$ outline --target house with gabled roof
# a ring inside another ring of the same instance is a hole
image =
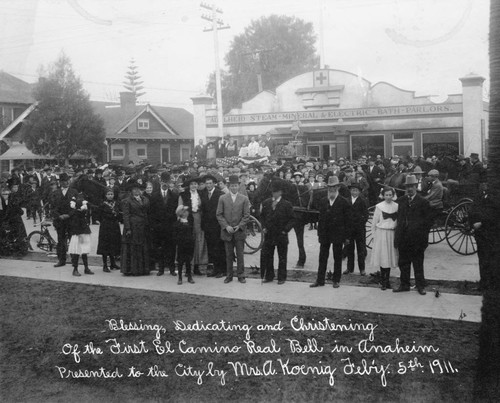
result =
[[[134,94],[123,91],[120,95],[120,104],[91,101],[95,111],[103,118],[106,131],[106,140],[107,144],[106,159],[111,163],[127,165],[132,160],[135,164],[146,161],[154,165],[164,163],[176,163],[189,160],[193,152],[194,142],[193,115],[184,109],[158,106],[148,104],[142,105],[136,103]]]

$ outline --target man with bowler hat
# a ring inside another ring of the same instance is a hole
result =
[[[358,183],[353,183],[349,186],[350,192],[350,197],[347,199],[352,209],[352,230],[349,245],[346,247],[347,251],[347,268],[343,274],[349,274],[354,272],[354,257],[355,247],[357,250],[358,265],[361,275],[365,276],[365,259],[367,254],[366,247],[366,223],[369,217],[367,201],[361,195],[361,185]]]
[[[340,183],[337,176],[330,176],[327,183],[328,191],[327,197],[320,200],[318,204],[319,215],[318,226],[318,237],[320,245],[319,264],[318,269],[317,280],[310,287],[324,286],[330,246],[332,246],[334,262],[333,283],[333,288],[338,288],[342,272],[342,249],[344,243],[348,244],[352,228],[352,218],[351,207],[346,199],[339,195],[339,187]]]
[[[220,238],[225,242],[226,260],[227,276],[223,283],[230,283],[233,279],[233,269],[234,251],[236,247],[237,275],[240,283],[245,283],[244,270],[244,244],[246,236],[246,225],[250,216],[250,203],[248,197],[240,194],[238,191],[240,185],[238,175],[231,175],[229,178],[229,188],[230,192],[220,197],[219,200],[216,215],[221,229]]]
[[[62,173],[59,178],[60,188],[53,192],[54,207],[53,220],[54,226],[57,232],[57,253],[58,261],[53,267],[57,267],[65,266],[66,262],[67,247],[69,235],[69,221],[71,210],[70,203],[73,198],[75,199],[79,196],[77,190],[69,187],[69,177],[66,173]]]
[[[175,276],[175,241],[173,237],[173,227],[177,219],[176,212],[178,204],[178,194],[169,188],[171,178],[169,172],[162,172],[160,178],[160,187],[159,191],[152,194],[150,201],[150,216],[152,239],[154,253],[151,260],[158,262],[159,268],[157,276],[163,275],[166,265],[171,275]]]
[[[426,294],[425,288],[424,267],[424,252],[428,245],[428,236],[431,223],[430,224],[431,212],[429,202],[417,193],[418,179],[413,175],[408,175],[405,182],[406,194],[398,200],[399,207],[398,212],[394,243],[399,253],[399,259],[398,264],[401,272],[399,288],[393,290],[393,292],[401,292],[410,291],[410,279],[411,265],[413,264],[415,281],[418,292],[422,295]]]
[[[267,199],[262,203],[261,220],[263,226],[264,240],[261,252],[261,276],[264,280],[263,283],[272,282],[275,276],[274,265],[274,252],[276,246],[279,260],[278,267],[278,285],[285,284],[287,273],[288,232],[294,227],[294,215],[292,203],[282,198],[283,188],[283,182],[280,178],[271,182],[272,197]]]

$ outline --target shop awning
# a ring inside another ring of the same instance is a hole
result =
[[[42,156],[34,154],[29,150],[27,148],[24,144],[18,143],[13,143],[9,149],[4,153],[0,156],[0,160],[30,160],[49,159],[45,156]]]
[[[16,142],[13,142],[9,149],[4,153],[0,157],[0,161],[3,160],[55,160],[56,158],[50,155],[37,155],[28,150],[24,144]],[[89,159],[89,157],[81,154],[77,153],[69,159],[72,160]]]

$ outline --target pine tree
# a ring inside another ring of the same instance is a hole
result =
[[[125,88],[130,92],[134,94],[136,99],[145,94],[145,92],[139,92],[144,89],[143,82],[144,81],[140,81],[141,78],[138,73],[138,66],[135,65],[135,60],[132,58],[128,67],[128,70],[125,76],[125,78],[128,80],[123,82]]]

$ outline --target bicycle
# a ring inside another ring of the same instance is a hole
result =
[[[51,235],[48,229],[52,224],[45,221],[40,223],[40,231],[37,230],[30,233],[28,237],[29,250],[34,251],[38,249],[42,250],[46,252],[55,252],[57,248],[57,243]]]
[[[246,229],[245,247],[244,252],[246,254],[253,254],[260,250],[262,246],[263,242],[262,226],[258,219],[251,215],[247,224]]]

